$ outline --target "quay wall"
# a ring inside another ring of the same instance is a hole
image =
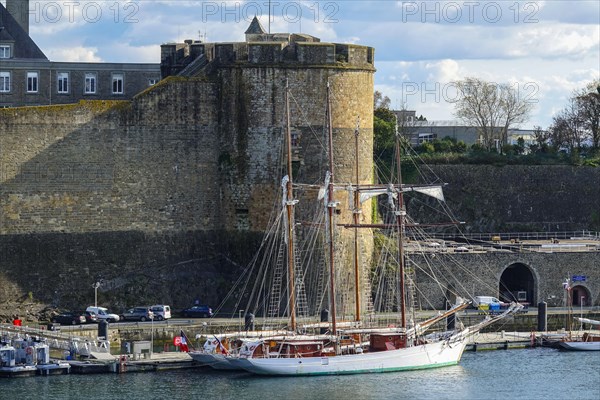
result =
[[[553,307],[566,306],[566,293],[562,284],[566,279],[575,276],[586,276],[586,281],[572,283],[586,289],[592,299],[587,299],[589,305],[600,306],[600,252],[566,252],[533,252],[511,253],[507,252],[436,254],[435,256],[443,267],[439,271],[435,271],[437,278],[444,282],[441,289],[426,273],[417,272],[417,282],[421,291],[428,294],[428,301],[433,301],[431,305],[437,308],[445,306],[445,295],[453,291],[460,293],[465,291],[475,296],[499,296],[504,289],[500,284],[503,274],[510,268],[519,268],[532,276],[526,286],[518,289],[527,292],[527,301],[532,307],[543,301]],[[421,255],[410,255],[416,263],[426,265]],[[426,299],[420,296],[419,301],[424,308],[430,308]]]

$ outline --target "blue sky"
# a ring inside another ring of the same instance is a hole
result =
[[[597,1],[337,1],[271,1],[271,32],[301,32],[311,34],[325,41],[356,43],[376,47],[375,88],[391,98],[394,108],[405,106],[432,120],[453,119],[453,106],[445,100],[453,97],[451,82],[469,76],[500,83],[510,82],[525,100],[534,102],[536,106],[530,120],[520,127],[548,126],[554,114],[564,107],[573,90],[582,88],[589,82],[600,77],[600,7]],[[160,62],[160,44],[187,39],[202,39],[208,41],[241,41],[252,17],[258,16],[264,27],[268,27],[268,0],[170,1],[30,0],[30,34],[49,58],[56,61]]]

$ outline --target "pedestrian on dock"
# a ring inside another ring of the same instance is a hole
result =
[[[17,314],[16,316],[15,314],[13,321],[13,325],[16,326],[22,326],[22,321]]]

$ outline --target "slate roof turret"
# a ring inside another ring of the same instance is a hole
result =
[[[250,25],[246,31],[245,34],[265,34],[266,32],[262,26],[260,22],[256,16],[255,16],[252,21]]]

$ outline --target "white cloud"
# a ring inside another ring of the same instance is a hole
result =
[[[403,102],[430,119],[452,119],[452,106],[443,101],[443,88],[447,83],[470,76],[496,82],[511,82],[524,88],[526,84],[536,85],[537,106],[529,124],[547,126],[555,112],[563,107],[571,93],[599,76],[600,52],[600,3],[596,1],[544,1],[496,2],[502,6],[502,19],[494,24],[480,16],[484,2],[478,3],[479,16],[471,22],[463,11],[462,20],[452,23],[443,17],[436,23],[429,14],[424,24],[420,13],[406,19],[406,4],[417,5],[420,11],[437,3],[441,11],[448,3],[442,2],[405,2],[377,1],[315,2],[311,0],[301,0],[295,4],[302,6],[302,19],[295,18],[291,8],[284,12],[282,1],[272,11],[271,32],[302,32],[318,37],[324,41],[356,43],[375,47],[376,88],[391,98],[394,106]],[[31,22],[32,36],[42,50],[54,61],[159,62],[161,43],[194,39],[216,42],[244,41],[244,34],[255,12],[266,30],[268,14],[266,0],[228,0],[213,2],[190,0],[163,0],[136,2],[140,9],[125,9],[130,1],[98,2],[94,0],[78,0],[80,5],[72,21],[65,14],[57,22],[49,22],[41,15]],[[95,2],[102,5],[102,19],[94,23],[89,22],[92,15],[84,16],[81,11],[84,5]],[[124,21],[128,11],[135,11],[129,21]],[[115,23],[115,9],[119,17]],[[455,2],[464,6],[467,2]],[[414,84],[418,90],[413,94]]]
[[[69,62],[99,62],[104,61],[97,55],[98,49],[96,48],[74,47],[62,48],[51,48],[46,50],[45,53],[49,59],[58,61]]]
[[[435,62],[427,62],[425,65],[425,69],[430,71],[428,77],[430,81],[437,82],[450,82],[461,79],[463,75],[460,70],[459,64],[456,60],[448,59]]]

